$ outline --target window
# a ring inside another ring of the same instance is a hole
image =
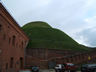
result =
[[[10,28],[9,25],[8,28]]]
[[[0,30],[1,32],[2,25],[0,23]]]
[[[13,67],[14,60],[13,57],[11,57],[10,62],[10,68],[14,68]]]
[[[71,62],[73,62],[73,57],[71,57]]]
[[[24,58],[20,57],[20,67],[22,70],[23,66],[23,59]]]
[[[6,63],[6,71],[8,68],[8,63]]]
[[[12,44],[15,45],[15,41],[16,37],[14,36],[13,35]]]

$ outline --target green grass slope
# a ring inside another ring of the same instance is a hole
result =
[[[42,27],[47,28],[51,28],[51,26],[45,22],[37,21],[35,22],[31,22],[23,26],[24,30],[26,28],[32,27],[30,28],[37,27]]]
[[[84,46],[79,44],[66,34],[63,32],[57,29],[55,29],[50,26],[46,23],[42,22],[32,22],[30,23],[29,23],[22,27],[22,28],[27,35],[29,36],[30,40],[28,46],[28,48],[43,48],[56,49],[71,50],[90,50],[90,49]]]

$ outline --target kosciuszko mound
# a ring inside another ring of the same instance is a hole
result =
[[[78,51],[82,50],[85,51],[89,51],[90,49],[84,46],[79,44],[66,34],[58,29],[53,28],[48,24],[44,22],[38,21],[34,22],[31,22],[23,26],[22,28],[27,35],[29,36],[30,40],[27,48],[44,48],[53,49],[68,50],[77,50],[75,51],[80,50]]]

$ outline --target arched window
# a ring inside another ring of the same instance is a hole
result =
[[[16,36],[13,36],[12,43],[14,46],[15,44]]]
[[[8,63],[6,63],[6,71],[8,68]]]
[[[10,59],[10,68],[13,68],[14,62],[14,58],[12,56]]]
[[[23,66],[23,57],[20,57],[20,67],[22,70]]]

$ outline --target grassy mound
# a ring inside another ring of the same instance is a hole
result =
[[[27,35],[28,35],[30,39],[29,43],[28,48],[44,48],[55,49],[70,50],[90,50],[90,49],[84,46],[79,44],[66,34],[63,32],[57,29],[53,28],[46,23],[42,22],[33,22],[29,23],[22,27],[22,28]]]
[[[42,27],[47,28],[51,28],[51,26],[45,22],[37,21],[35,22],[31,22],[23,26],[23,29],[29,28],[32,27],[30,28],[37,27]]]

